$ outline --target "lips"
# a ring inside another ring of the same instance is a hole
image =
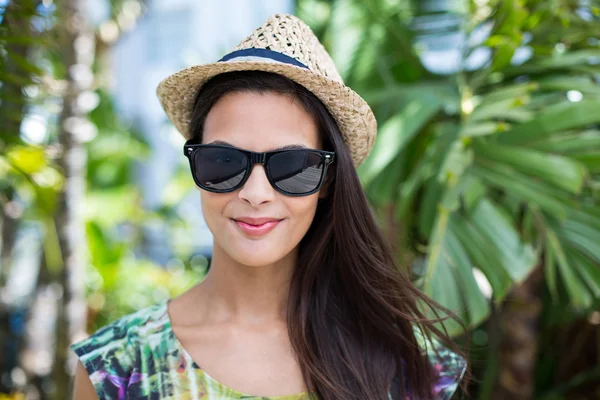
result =
[[[261,236],[266,234],[275,228],[281,221],[280,219],[268,218],[260,218],[240,217],[233,220],[240,229],[245,233],[250,236]]]

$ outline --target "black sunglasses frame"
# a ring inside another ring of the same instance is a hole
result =
[[[214,144],[200,144],[189,139],[184,146],[184,155],[188,158],[193,178],[196,185],[205,190],[215,193],[226,193],[234,191],[242,187],[247,180],[255,164],[263,164],[267,178],[272,187],[279,192],[287,196],[296,197],[308,196],[317,192],[321,187],[324,181],[328,167],[335,160],[335,152],[313,149],[303,148],[279,150],[267,152],[255,152],[238,148],[233,146]],[[290,193],[279,188],[274,182],[271,177],[268,166],[269,160],[275,155],[288,152],[295,152],[300,151],[309,152],[317,154],[321,157],[324,164],[319,182],[314,190],[304,193]],[[227,189],[215,189],[202,185],[197,178],[193,161],[195,152],[201,148],[219,148],[233,150],[240,152],[246,156],[249,162],[243,178],[238,185]]]

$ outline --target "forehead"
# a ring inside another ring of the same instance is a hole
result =
[[[320,148],[321,144],[316,123],[310,114],[295,100],[289,96],[270,92],[261,93],[247,92],[226,93],[211,109],[205,121],[203,137],[203,142],[208,143],[219,140],[244,149],[255,151],[267,151],[271,149],[292,145],[301,145],[311,148]]]

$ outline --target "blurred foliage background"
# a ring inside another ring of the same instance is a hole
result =
[[[410,271],[424,292],[459,314],[471,331],[472,398],[485,399],[600,399],[600,5],[592,0],[329,0],[296,0],[296,13],[314,29],[333,57],[347,84],[365,97],[376,113],[380,131],[373,152],[358,172],[386,235],[394,245],[400,265]],[[118,116],[111,94],[106,60],[115,42],[144,15],[145,1],[106,0],[117,36],[110,39],[84,21],[85,0],[24,0],[0,2],[0,260],[0,398],[67,399],[74,360],[67,350],[68,344],[118,317],[181,292],[201,280],[210,259],[191,246],[173,246],[171,260],[160,264],[147,255],[149,225],[157,226],[168,236],[176,236],[188,223],[176,205],[193,185],[184,166],[178,171],[165,201],[158,207],[146,208],[135,179],[135,166],[153,154],[142,132]],[[41,144],[23,135],[23,127],[38,115],[46,117],[47,136]],[[33,259],[37,268],[27,276],[21,266],[23,258]],[[449,323],[445,327],[463,344],[459,326]]]

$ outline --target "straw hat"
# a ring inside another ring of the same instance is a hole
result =
[[[377,126],[373,113],[366,101],[344,84],[331,58],[310,28],[302,21],[293,15],[283,14],[275,14],[253,32],[229,53],[215,63],[193,66],[182,70],[162,80],[157,87],[157,96],[169,119],[186,139],[191,138],[189,125],[195,98],[201,86],[212,77],[225,72],[247,70],[258,70],[278,73],[300,84],[316,95],[325,105],[338,124],[356,167],[362,162],[371,150],[376,136]]]

